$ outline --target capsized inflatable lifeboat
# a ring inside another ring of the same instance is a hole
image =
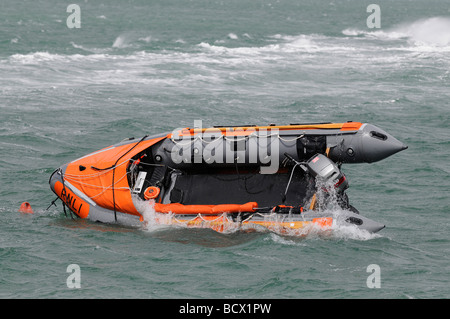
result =
[[[370,232],[378,232],[384,225],[363,216],[351,205],[345,192],[349,184],[345,176],[340,169],[343,163],[369,163],[379,161],[408,147],[383,130],[371,124],[355,122],[337,123],[321,123],[257,126],[251,125],[203,128],[200,121],[195,121],[194,128],[181,128],[162,134],[129,139],[97,151],[63,165],[52,173],[49,182],[52,190],[69,210],[79,218],[108,223],[134,225],[147,222],[144,216],[150,207],[154,223],[177,224],[195,227],[208,227],[216,230],[266,228],[273,231],[302,234],[307,227],[329,228],[336,223],[352,225]]]

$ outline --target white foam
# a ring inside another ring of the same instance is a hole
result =
[[[349,36],[357,36],[366,34],[367,32],[351,28],[347,29],[346,29],[342,31],[343,34]]]
[[[206,50],[214,53],[245,56],[259,56],[262,58],[267,57],[271,57],[273,58],[280,55],[280,54],[287,53],[306,52],[319,50],[320,48],[310,37],[303,35],[298,36],[286,36],[282,37],[280,43],[271,44],[255,47],[234,47],[230,48],[225,46],[217,45],[223,43],[217,41],[212,45],[208,43],[202,42],[198,46]]]
[[[152,40],[152,36],[145,36],[147,37],[142,37],[137,40],[142,41],[146,43],[150,43]]]
[[[383,40],[398,40],[405,39],[409,44],[420,47],[422,46],[435,47],[450,47],[450,18],[446,17],[433,17],[418,20],[413,22],[405,23],[400,24],[392,28],[384,30],[383,29],[373,30],[361,30],[350,28],[343,30],[342,34],[349,36],[363,36],[367,38],[373,38]]]
[[[58,59],[61,59],[63,56],[57,54],[53,54],[46,52],[34,52],[36,53],[22,54],[15,54],[11,56],[10,56],[9,60],[12,62],[20,63],[25,64],[36,64],[40,62],[47,61],[54,61]]]
[[[316,34],[306,35],[302,34],[298,35],[286,35],[276,34],[267,38],[267,44],[260,46],[227,47],[224,43],[217,41],[212,44],[203,42],[197,45],[207,52],[233,57],[252,58],[252,62],[256,63],[281,59],[286,59],[287,56],[293,56],[294,59],[302,59],[302,57],[310,57],[310,54],[325,52],[333,52],[333,53],[353,51],[359,49],[345,43],[343,46],[342,41],[336,42],[334,38]]]
[[[305,246],[305,243],[293,240],[274,233],[270,233],[270,236],[265,238],[264,240],[270,240],[274,242],[282,245],[295,246]]]
[[[231,223],[226,225],[222,232],[228,234],[241,230],[255,231],[264,233],[269,231],[271,240],[284,245],[298,245],[298,242],[293,238],[313,239],[322,238],[344,240],[355,240],[364,241],[382,237],[381,235],[372,233],[359,228],[355,225],[351,225],[343,221],[339,216],[345,216],[345,212],[339,205],[337,201],[336,193],[333,182],[324,182],[316,181],[320,191],[317,192],[318,203],[321,201],[321,192],[328,194],[326,208],[319,210],[327,216],[333,216],[333,225],[326,227],[313,223],[311,223],[300,229],[287,229],[283,227],[270,229],[256,224],[249,224],[241,225],[237,223]],[[143,221],[142,225],[144,230],[153,232],[172,227],[183,228],[188,227],[186,223],[178,221],[172,213],[157,213],[154,208],[155,204],[154,200],[145,201],[136,196],[133,196],[133,202],[137,210],[143,217]],[[276,215],[266,217],[266,221],[280,221],[278,216]],[[201,225],[197,226],[208,228],[207,225]]]
[[[96,48],[86,47],[82,45],[78,45],[72,41],[70,43],[74,48],[82,50],[86,52],[98,54],[111,52],[113,50],[110,48]]]
[[[201,43],[197,45],[201,48],[220,53],[229,51],[229,49],[225,47],[221,46],[210,45],[209,43],[201,42]]]
[[[413,23],[404,25],[398,27],[398,30],[403,33],[407,34],[411,41],[412,41],[417,45],[450,46],[450,18],[438,17],[432,17],[434,18],[422,19],[417,21]]]
[[[275,242],[285,245],[299,245],[299,242],[293,238],[300,238],[305,240],[318,239],[341,240],[349,240],[366,241],[378,238],[382,238],[383,236],[377,233],[370,233],[369,231],[358,228],[356,225],[333,223],[332,227],[325,227],[314,224],[309,225],[301,229],[285,230],[281,233],[276,232],[272,232],[269,238]],[[332,212],[335,216],[339,212]]]
[[[269,232],[271,236],[267,237],[277,243],[285,245],[303,245],[303,243],[293,239],[295,238],[310,239],[316,239],[320,238],[344,240],[353,240],[366,241],[382,237],[381,235],[372,233],[361,229],[354,225],[334,223],[331,227],[325,227],[315,224],[311,224],[301,229],[283,229],[279,234],[276,230],[270,231],[266,228],[251,224],[238,226],[240,224],[230,224],[222,230],[224,234],[230,234],[240,230],[250,230],[264,233]],[[173,214],[169,213],[157,213],[154,208],[155,202],[151,200],[149,201],[144,201],[137,197],[133,197],[133,202],[138,211],[143,217],[142,229],[146,231],[153,232],[163,230],[170,228],[184,228],[189,227],[184,223],[180,223],[175,220]],[[339,220],[338,215],[343,211],[340,209],[330,212],[331,215],[334,215],[336,220]]]
[[[373,31],[361,30],[349,28],[342,31],[342,34],[349,36],[355,36],[353,37],[362,36],[369,38],[379,39],[384,40],[395,40],[405,38],[405,40],[408,36],[409,35],[399,30],[388,30],[390,31],[379,30]]]
[[[161,222],[160,218],[162,218],[161,214],[156,213],[154,208],[155,202],[154,200],[144,201],[134,195],[132,198],[135,206],[138,211],[143,217],[142,226],[143,229],[151,232],[160,230],[166,228],[167,223]]]
[[[358,228],[356,225],[333,225],[331,229],[332,231],[332,238],[337,239],[350,240],[354,240],[365,241],[384,237],[377,233],[372,233],[366,230]]]
[[[85,50],[86,50],[83,46],[75,44],[72,40],[70,43],[74,48]]]
[[[115,59],[117,58],[111,55],[105,54],[88,54],[90,55],[74,54],[70,55],[56,54],[45,52],[38,51],[33,53],[23,54],[15,54],[10,56],[8,60],[13,63],[28,64],[37,64],[51,62],[64,62],[62,63],[70,62],[87,61],[91,61],[95,62],[100,60]]]

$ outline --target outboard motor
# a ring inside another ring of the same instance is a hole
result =
[[[328,182],[329,181],[333,183],[335,187],[338,194],[342,194],[349,186],[348,182],[345,176],[334,162],[324,155],[322,154],[317,154],[312,157],[306,162],[306,166],[311,175],[315,177],[324,182]]]
[[[323,192],[315,193],[314,198],[319,194],[320,198],[319,202],[321,202],[319,205],[321,206],[326,203],[329,197],[331,189],[328,186],[334,187],[333,193],[335,194],[337,202],[342,209],[349,209],[357,213],[357,210],[355,209],[349,204],[348,197],[345,191],[349,186],[349,184],[344,174],[340,170],[337,164],[323,154],[318,153],[305,162],[299,162],[285,152],[285,157],[299,166],[312,177],[323,184],[321,188]],[[288,185],[284,194],[286,194],[289,184]],[[314,207],[314,204],[310,207]],[[315,202],[315,199],[312,200]]]

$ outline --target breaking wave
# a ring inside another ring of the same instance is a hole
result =
[[[238,54],[245,55],[254,55],[272,53],[290,53],[316,51],[320,50],[324,47],[314,41],[322,38],[317,35],[303,35],[303,34],[295,36],[276,34],[268,38],[267,44],[260,46],[253,46],[231,47],[216,45],[212,45],[208,43],[202,42],[197,46],[209,52],[218,53]]]
[[[68,55],[52,53],[41,51],[27,54],[14,54],[9,57],[9,61],[13,63],[26,64],[36,64],[48,62],[64,62],[91,61],[95,61],[107,59],[113,59],[116,57],[106,54],[92,54],[88,55],[76,54]]]
[[[433,17],[431,18],[420,19],[414,22],[400,24],[390,29],[384,30],[377,30],[373,31],[361,30],[349,28],[342,31],[345,36],[359,37],[374,38],[382,40],[399,40],[404,39],[410,44],[417,46],[450,47],[450,18],[446,17]]]

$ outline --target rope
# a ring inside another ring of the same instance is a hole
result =
[[[75,178],[86,179],[98,177],[102,175],[106,174],[110,171],[114,169],[113,165],[109,168],[105,169],[96,169],[101,171],[102,172],[91,174],[86,175],[68,174],[63,174],[66,176],[70,176],[71,178]],[[116,168],[121,166],[129,162],[129,160],[128,160],[121,162],[122,163],[116,165]]]
[[[255,134],[257,133],[253,132],[250,135],[237,139],[233,137],[229,137],[224,135],[222,135],[215,139],[211,141],[209,141],[204,138],[200,135],[197,135],[190,139],[189,141],[185,142],[177,142],[173,136],[171,140],[174,144],[182,146],[192,145],[196,140],[200,140],[205,143],[210,144],[221,140],[222,139],[229,141],[237,142],[245,140],[253,137],[254,138],[267,138],[275,136],[280,140],[284,141],[285,142],[292,142],[297,140],[305,136],[304,134],[298,136],[292,139],[286,139],[281,137],[279,133],[276,133],[268,135],[260,136]]]
[[[285,202],[287,193],[292,179],[293,175],[294,172],[296,167],[302,163],[296,163],[292,169],[289,180],[286,187],[283,198],[283,203]]]

